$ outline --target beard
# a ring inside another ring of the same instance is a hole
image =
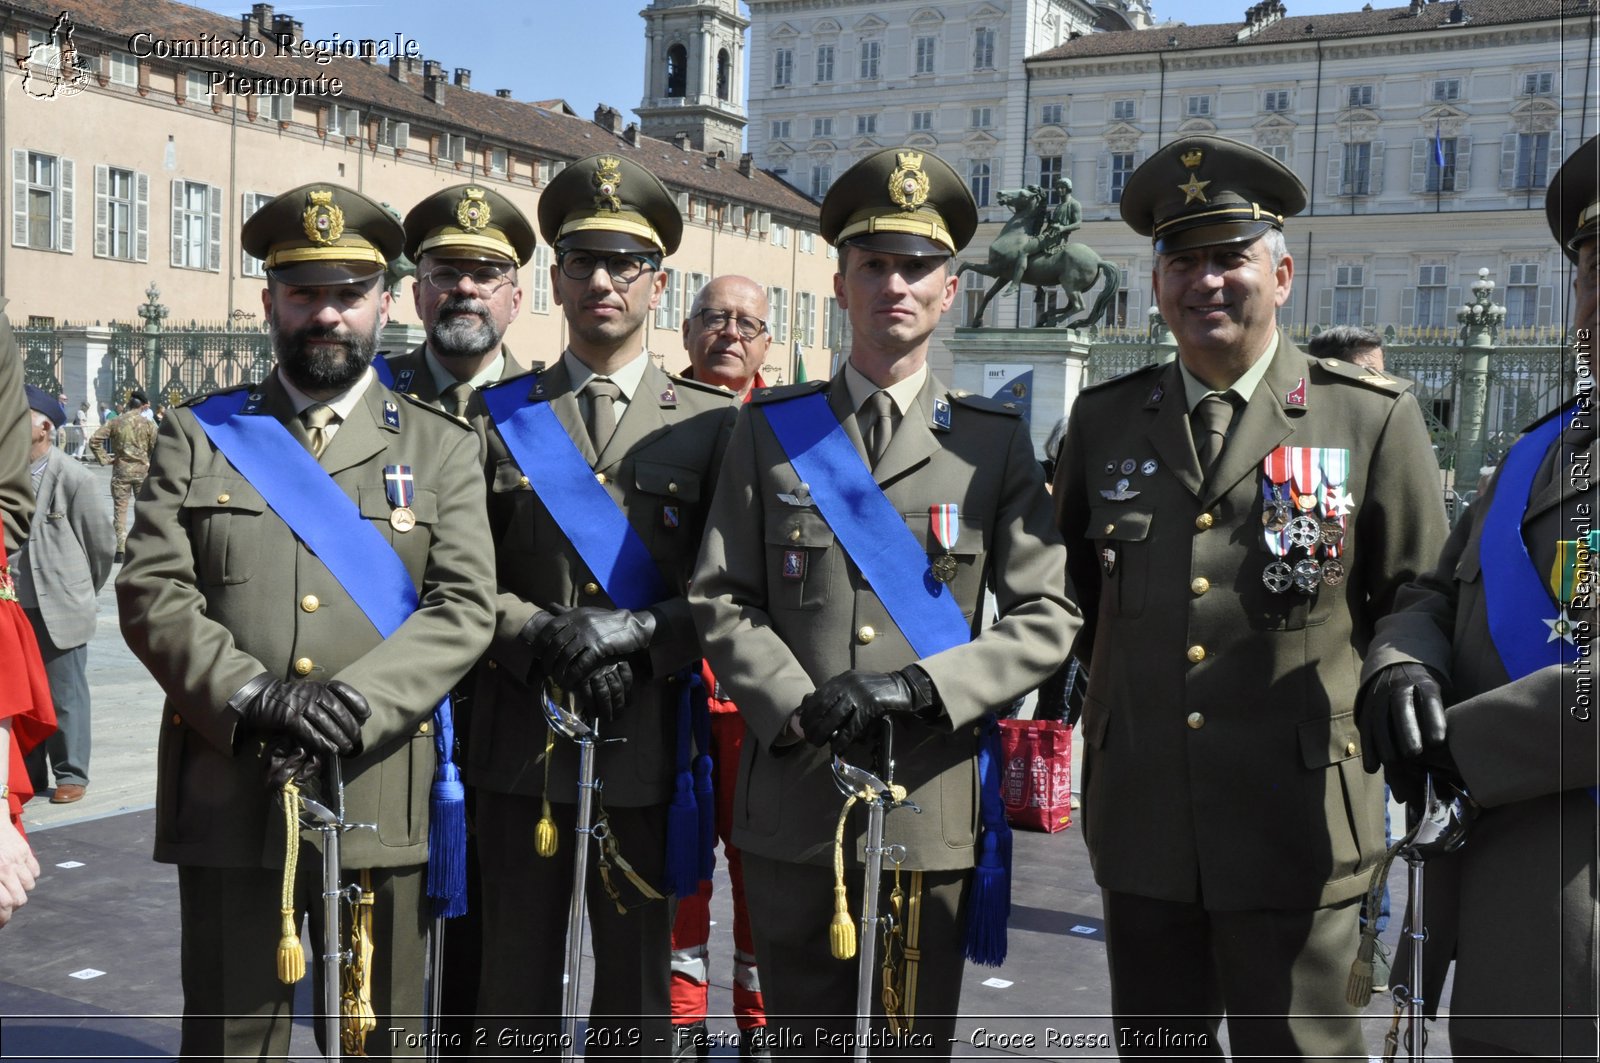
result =
[[[428,332],[429,341],[435,355],[443,357],[476,357],[486,354],[498,346],[503,336],[503,331],[492,318],[486,305],[479,300],[453,295],[439,310],[438,318]],[[469,316],[449,316],[450,314],[479,314],[479,319],[475,321]]]
[[[274,317],[271,321],[276,356],[290,382],[304,392],[343,391],[358,381],[376,355],[377,325],[366,335],[335,328],[310,327],[290,332],[283,331]],[[341,346],[319,342],[333,340]]]

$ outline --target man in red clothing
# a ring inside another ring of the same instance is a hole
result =
[[[744,401],[753,388],[765,386],[758,372],[770,344],[769,304],[763,287],[747,277],[728,275],[714,278],[701,289],[682,325],[683,339],[692,364],[685,376],[727,388]],[[732,890],[734,940],[733,1009],[740,1032],[740,1058],[767,1058],[770,1054],[754,1032],[766,1024],[746,903],[741,855],[731,842],[732,801],[745,726],[732,701],[725,699],[708,665],[701,663],[710,715],[717,834],[724,844]],[[672,934],[672,1018],[675,1029],[675,1056],[680,1059],[706,1059],[710,1050],[706,1024],[709,971],[709,907],[712,885],[705,880],[696,895],[679,898]]]

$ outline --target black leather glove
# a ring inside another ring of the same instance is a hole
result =
[[[229,701],[250,728],[271,734],[283,733],[295,738],[313,753],[331,753],[342,756],[359,753],[361,748],[360,725],[370,717],[370,709],[361,694],[340,679],[329,682],[277,680],[264,672],[241,688]]]
[[[921,668],[913,665],[896,672],[884,673],[851,670],[829,679],[802,701],[798,711],[800,724],[807,740],[817,747],[829,746],[837,755],[863,735],[874,721],[892,713],[904,713],[927,717],[938,710],[937,697],[930,679]]]
[[[620,717],[624,708],[630,700],[633,681],[633,670],[627,661],[617,661],[603,666],[590,674],[579,689],[580,701],[587,706],[589,717],[604,722],[613,721]]]
[[[1448,752],[1444,681],[1437,673],[1418,663],[1402,662],[1384,668],[1369,681],[1360,702],[1359,717],[1364,766],[1369,773],[1376,773],[1381,765],[1385,769],[1415,769],[1418,765],[1455,771]]]
[[[278,791],[291,781],[302,785],[311,780],[320,779],[325,765],[323,756],[313,752],[294,739],[286,735],[279,735],[270,742],[266,750],[267,769],[266,784],[271,791]]]
[[[649,670],[647,649],[656,627],[655,615],[647,611],[616,610],[581,606],[548,614],[537,626],[531,621],[523,633],[539,660],[544,674],[566,689],[581,690],[590,676],[605,664],[627,660],[636,678],[648,679]]]

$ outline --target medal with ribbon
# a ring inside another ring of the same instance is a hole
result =
[[[931,576],[940,583],[949,584],[955,579],[958,569],[958,564],[952,552],[960,534],[958,503],[930,505],[930,523],[933,537],[944,549],[944,554],[932,560],[930,566]]]
[[[1272,533],[1281,532],[1287,526],[1292,506],[1284,490],[1291,478],[1289,448],[1280,447],[1275,449],[1263,460],[1263,470],[1265,477],[1264,493],[1266,501],[1262,517],[1264,526]]]
[[[1287,447],[1294,488],[1293,495],[1295,506],[1302,511],[1316,510],[1321,495],[1322,477],[1320,448],[1306,447]]]
[[[1557,617],[1544,621],[1550,629],[1548,641],[1559,639],[1570,645],[1576,645],[1576,627],[1568,612],[1579,599],[1591,596],[1594,588],[1594,552],[1600,545],[1600,531],[1590,531],[1578,539],[1556,541],[1548,585],[1558,606]]]
[[[1347,571],[1341,558],[1346,532],[1346,522],[1352,500],[1345,488],[1350,466],[1350,451],[1346,448],[1324,448],[1321,452],[1321,463],[1324,485],[1321,497],[1320,545],[1324,559],[1321,574],[1322,581],[1331,587],[1344,583]]]
[[[389,522],[396,532],[406,533],[416,526],[416,516],[410,507],[414,496],[414,479],[410,465],[386,465],[383,473],[386,495],[392,507]]]

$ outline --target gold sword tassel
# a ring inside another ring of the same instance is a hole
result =
[[[374,949],[372,924],[374,901],[370,870],[362,869],[359,873],[359,895],[352,903],[351,915],[350,962],[344,969],[341,1001],[343,1050],[346,1055],[365,1056],[365,1042],[367,1035],[376,1029],[376,1019],[371,1000],[371,969]]]

